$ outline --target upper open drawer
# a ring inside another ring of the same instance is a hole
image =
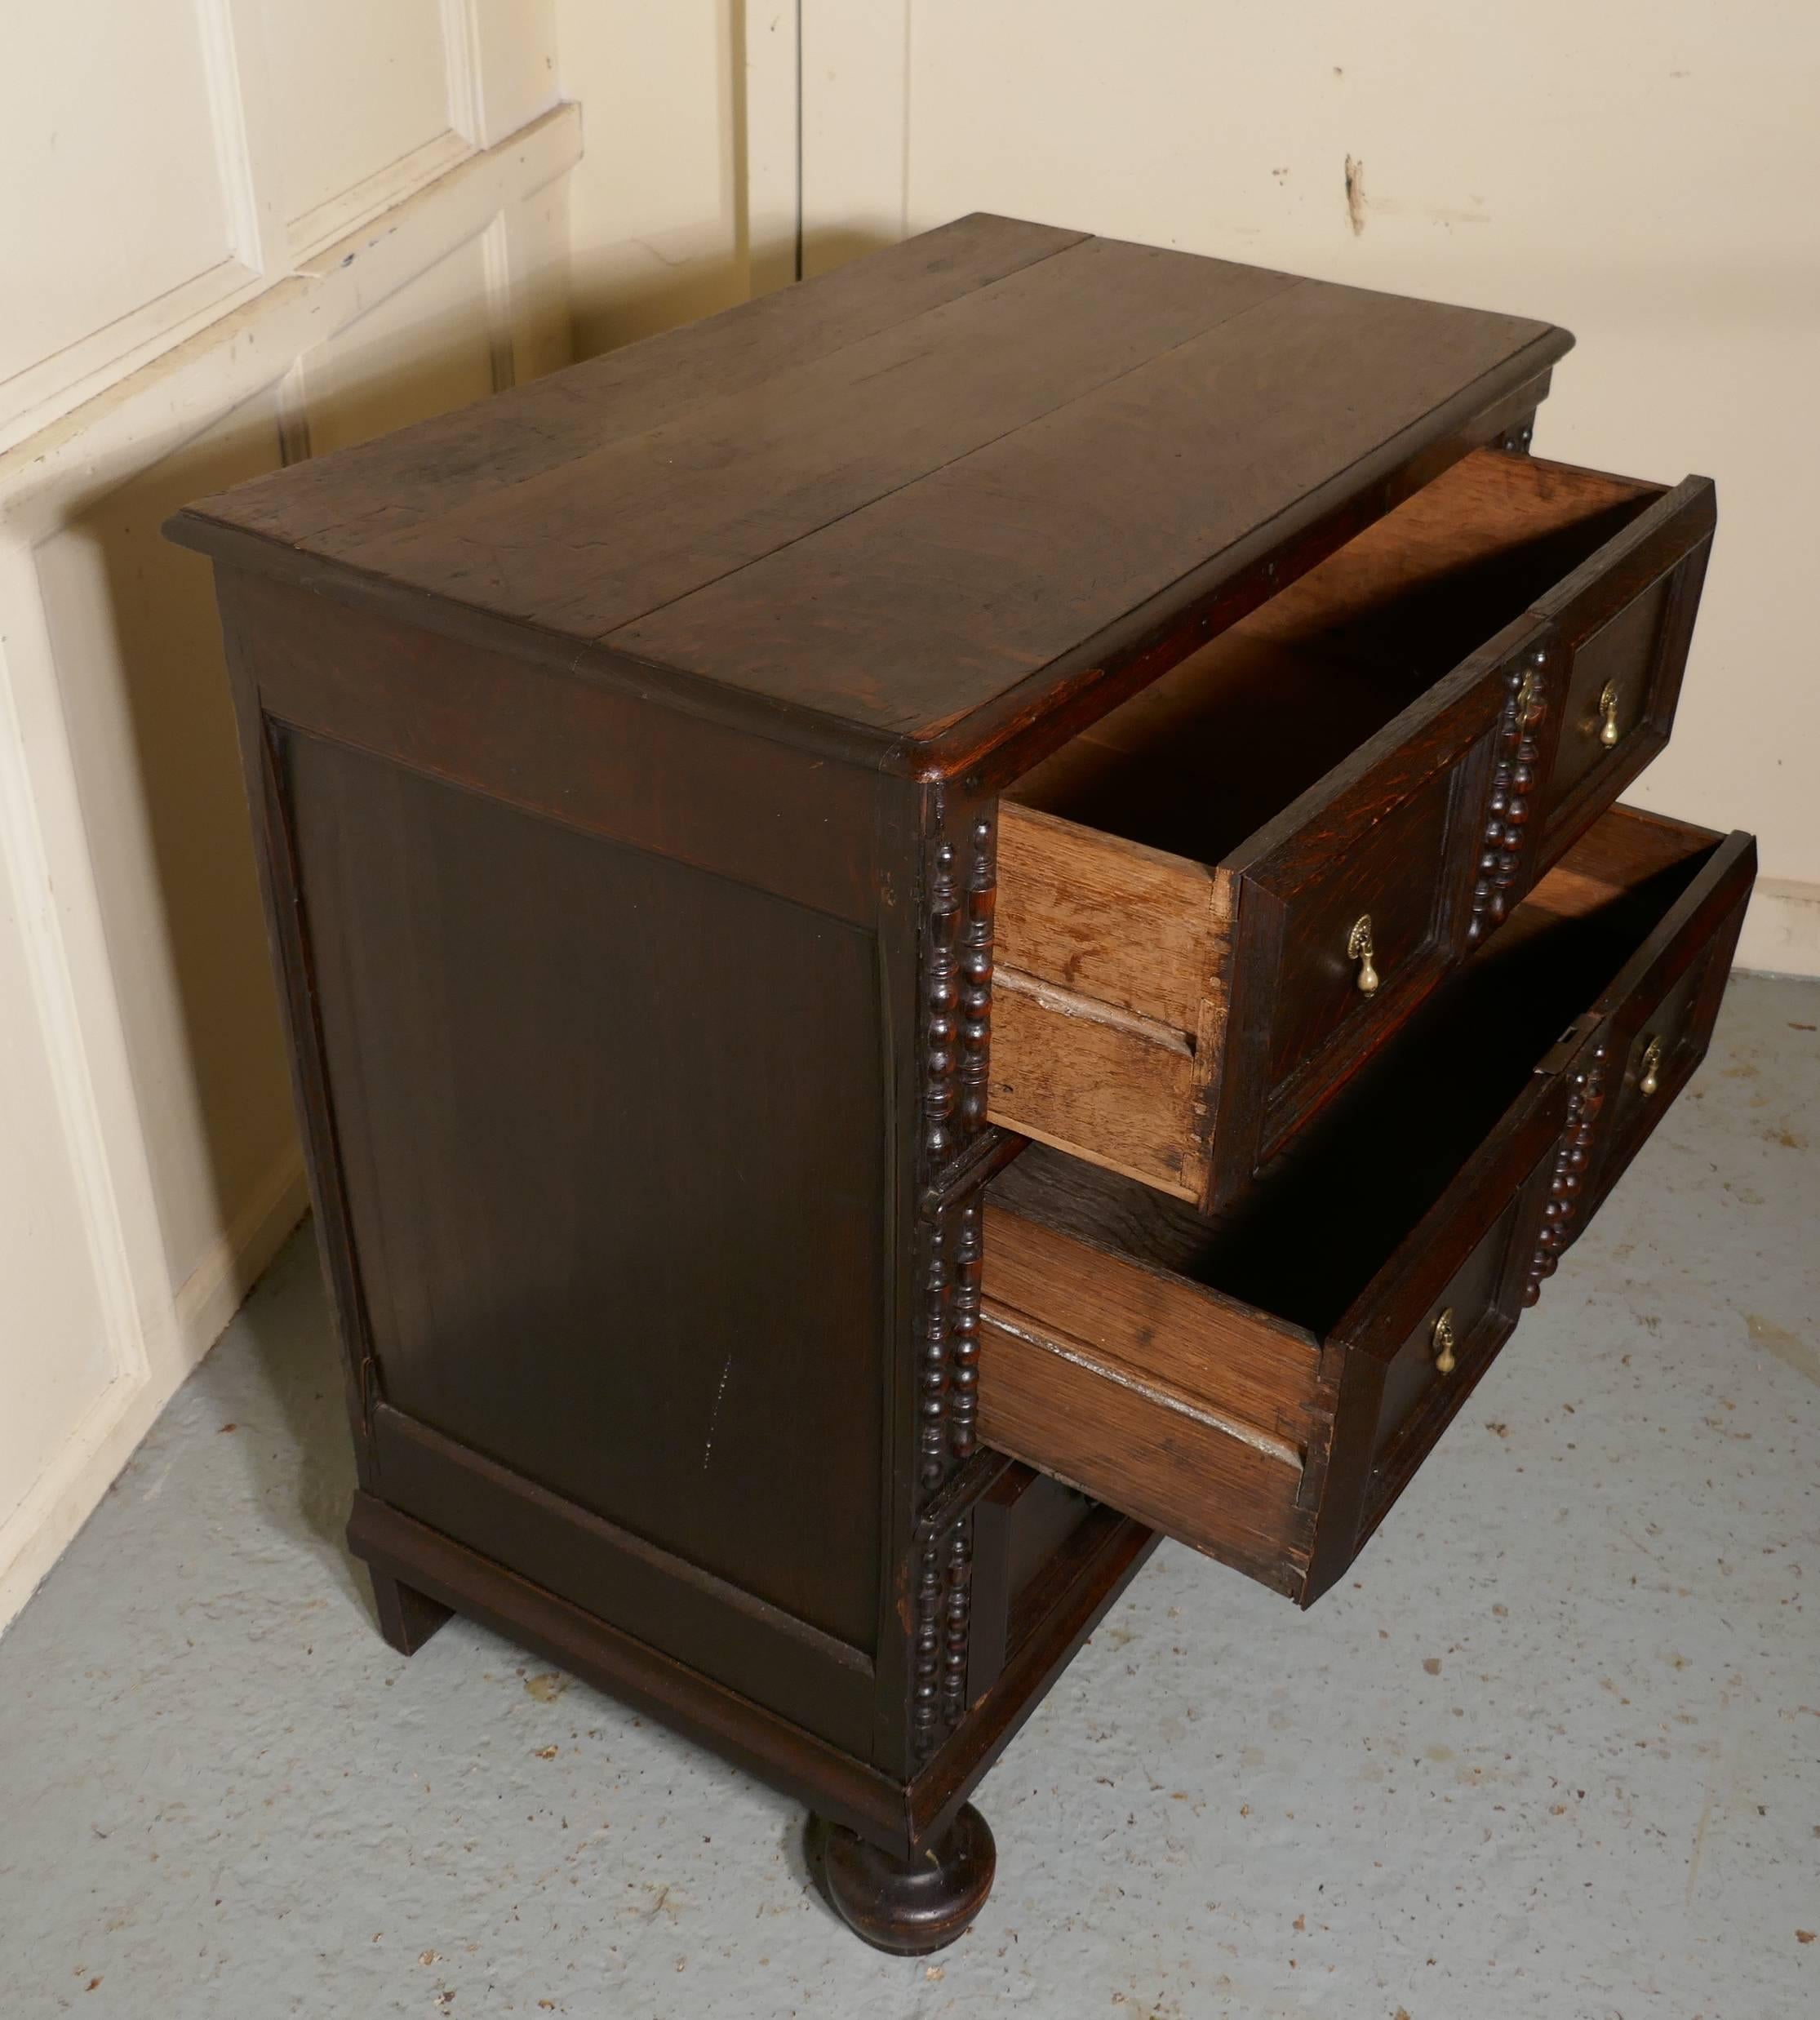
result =
[[[1692,478],[1672,490],[1489,451],[1474,453],[1023,779],[1001,807],[997,992],[989,1101],[992,1120],[1206,1208],[1235,1196],[1667,741],[1716,515],[1711,483]]]
[[[1307,1603],[1341,1574],[1440,1434],[1609,1187],[1654,1126],[1707,1048],[1754,873],[1753,845],[1622,808],[1604,818],[1489,943],[1356,1078],[1241,1205],[1211,1222],[1150,1189],[1040,1147],[1025,1151],[988,1194],[979,1395],[983,1440]]]

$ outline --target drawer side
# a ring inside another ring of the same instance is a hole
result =
[[[1205,997],[1221,976],[1232,924],[1230,884],[1219,872],[1180,856],[1076,824],[1008,799],[1001,803],[998,850],[999,899],[996,931],[997,965],[1191,1036],[1199,1029]]]
[[[995,957],[996,1001],[989,1094],[989,1120],[1190,1201],[1201,1196],[1207,1171],[1204,1105],[1223,1034],[1232,945],[1232,886],[1225,872],[1005,800],[1001,806]]]
[[[1116,1255],[1002,1209],[988,1206],[981,1337],[980,1431],[984,1442],[1134,1515],[1289,1596],[1301,1591],[1312,1537],[1313,1511],[1301,1505],[1312,1447],[1321,1448],[1329,1428],[1330,1398],[1320,1387],[1320,1351],[1307,1335],[1183,1280]]]

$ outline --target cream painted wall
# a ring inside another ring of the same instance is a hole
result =
[[[640,0],[555,0],[562,91],[582,106],[586,149],[570,185],[570,259],[576,351],[588,356],[717,311],[796,277],[797,0],[671,0],[655,8]]]
[[[588,356],[746,299],[748,279],[737,189],[739,147],[735,115],[733,44],[737,12],[729,0],[679,0],[655,9],[639,0],[557,0],[557,30],[563,91],[583,105],[585,153],[570,187],[571,268],[576,350]]]
[[[810,269],[874,242],[985,208],[1355,283],[1548,317],[1578,335],[1538,427],[1538,453],[1669,481],[1697,470],[1718,480],[1721,522],[1676,738],[1632,797],[1692,819],[1759,832],[1765,876],[1741,957],[1747,963],[1820,973],[1820,688],[1807,597],[1814,511],[1810,475],[1820,442],[1820,11],[1787,0],[1538,0],[1498,12],[1435,0],[1303,0],[1294,7],[1210,0],[803,0],[804,215]],[[1358,163],[1356,207],[1347,204],[1347,161]]]

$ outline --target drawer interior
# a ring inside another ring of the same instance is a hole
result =
[[[1660,486],[1496,451],[1474,451],[1023,778],[1009,795],[1018,805],[1176,855],[1213,863],[1236,847],[1662,495]]]
[[[1148,1187],[1034,1143],[993,1184],[994,1205],[1184,1278],[1319,1337],[1332,1327],[1449,1186],[1568,1026],[1594,1004],[1716,850],[1717,836],[1622,808],[1597,822],[1476,956],[1419,1009],[1399,1037],[1367,1063],[1239,1203],[1210,1219]]]

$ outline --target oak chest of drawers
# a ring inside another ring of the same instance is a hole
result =
[[[349,1541],[371,1568],[383,1629],[406,1653],[459,1608],[801,1794],[823,1817],[831,1897],[868,1940],[913,1951],[957,1935],[991,1885],[992,1848],[968,1794],[1164,1533],[1307,1605],[1349,1565],[1705,1050],[1754,870],[1751,846],[1616,804],[1669,735],[1715,518],[1709,483],[1648,484],[1531,459],[1529,427],[1568,337],[1547,326],[977,216],[714,319],[192,507],[172,532],[212,557],[359,1468]]]

